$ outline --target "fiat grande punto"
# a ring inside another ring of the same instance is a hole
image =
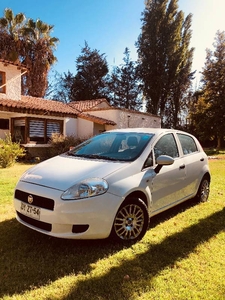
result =
[[[207,156],[196,138],[190,134],[177,130],[144,128],[138,129],[125,129],[108,131],[87,140],[70,151],[40,163],[30,169],[23,174],[16,186],[14,196],[14,204],[18,221],[29,228],[54,237],[76,239],[99,239],[112,237],[120,241],[135,241],[142,238],[148,228],[150,218],[155,215],[191,198],[196,197],[201,201],[206,201],[209,195],[210,175]]]

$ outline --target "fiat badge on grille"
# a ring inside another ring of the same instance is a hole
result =
[[[30,195],[28,197],[28,203],[31,204],[33,203],[33,197],[34,196]]]

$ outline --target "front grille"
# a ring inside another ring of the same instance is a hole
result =
[[[50,232],[52,229],[52,224],[51,224],[37,220],[31,218],[22,214],[17,211],[17,214],[21,220],[28,224],[40,229]]]
[[[54,200],[49,198],[42,197],[37,195],[30,194],[26,192],[16,189],[15,194],[15,198],[26,203],[28,203],[28,196],[31,195],[32,195],[33,199],[32,205],[54,211]]]

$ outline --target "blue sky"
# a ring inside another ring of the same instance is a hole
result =
[[[105,53],[109,67],[121,64],[125,47],[129,48],[131,52],[131,58],[135,61],[137,57],[135,43],[141,31],[141,14],[144,9],[144,0],[40,0],[36,1],[32,0],[5,0],[0,2],[0,16],[2,16],[6,7],[11,8],[15,14],[21,12],[25,14],[27,18],[40,19],[45,22],[54,26],[53,36],[59,38],[60,42],[55,53],[58,61],[54,68],[60,73],[67,72],[69,69],[72,73],[76,73],[76,58],[81,54],[81,50],[86,40],[91,49],[98,49],[100,54]],[[213,49],[212,45],[217,30],[225,30],[225,0],[179,0],[179,9],[184,11],[186,17],[189,13],[193,13],[192,24],[192,37],[191,44],[195,49],[193,65],[193,70],[197,70],[197,76],[204,65],[206,53],[204,49],[208,48]]]

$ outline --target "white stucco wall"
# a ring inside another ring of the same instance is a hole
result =
[[[2,71],[6,73],[6,94],[2,93],[0,93],[0,98],[3,99],[20,100],[21,98],[21,70],[18,69],[17,66],[11,65],[10,64],[6,66],[1,62],[0,63],[0,71]]]
[[[89,111],[89,114],[107,119],[114,121],[117,125],[112,127],[106,127],[111,129],[120,128],[129,128],[127,127],[133,128],[137,127],[160,128],[161,126],[161,118],[156,116],[149,115],[144,113],[139,113],[128,111],[121,110],[117,109],[112,109],[108,110]]]
[[[93,136],[94,132],[94,123],[90,121],[84,119],[78,118],[77,121],[77,133],[78,137],[83,138],[81,139],[86,139],[92,136]]]
[[[77,129],[78,125],[77,124],[77,119],[74,119],[66,118],[64,122],[64,135],[69,136],[76,136],[76,137],[78,136]]]

